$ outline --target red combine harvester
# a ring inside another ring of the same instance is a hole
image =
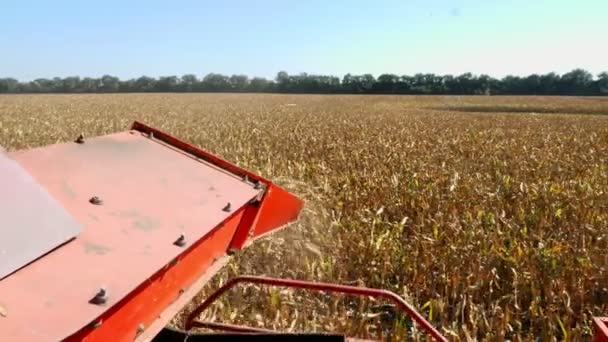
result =
[[[393,302],[436,340],[446,340],[428,321],[396,294],[384,290],[293,280],[251,276],[242,276],[230,280],[196,308],[187,319],[185,332],[165,329],[166,325],[228,261],[232,253],[296,220],[303,206],[302,201],[270,181],[146,125],[135,122],[129,131],[86,139],[82,136],[71,142],[12,152],[0,152],[0,341],[145,341],[182,338],[195,327],[224,332],[189,335],[190,341],[200,337],[210,341],[236,335],[254,340],[290,337],[288,340],[345,340],[344,336],[325,334],[290,334],[220,323],[199,321],[199,315],[227,290],[238,284],[251,283],[384,298]],[[606,332],[606,325],[598,318],[598,332]]]

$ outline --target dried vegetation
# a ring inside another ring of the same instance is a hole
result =
[[[591,315],[608,315],[608,116],[608,99],[596,98],[523,97],[349,96],[141,94],[137,95],[76,95],[0,96],[0,144],[11,150],[71,140],[81,132],[88,136],[124,130],[134,119],[149,123],[274,180],[300,195],[308,203],[300,222],[241,253],[201,295],[199,299],[231,275],[247,273],[359,284],[391,290],[405,297],[451,339],[524,340],[583,339],[591,333]],[[411,321],[397,314],[392,306],[368,300],[244,286],[226,296],[206,314],[206,318],[285,330],[337,331],[367,337],[391,334],[394,340],[412,334]],[[190,308],[173,321],[177,326]]]

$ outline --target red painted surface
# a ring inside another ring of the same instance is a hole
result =
[[[180,290],[186,288],[204,274],[206,270],[215,259],[225,254],[226,250],[239,223],[242,215],[241,211],[193,246],[183,255],[178,258],[177,263],[172,263],[149,279],[126,298],[96,320],[101,321],[101,325],[97,328],[89,326],[67,339],[66,342],[77,341],[132,341],[136,338],[138,325],[143,324],[144,329],[154,323],[157,318],[180,294]]]
[[[253,232],[253,227],[257,216],[260,211],[260,203],[251,203],[245,211],[239,227],[232,240],[229,247],[230,250],[239,249],[243,248],[245,244],[250,238],[250,232]]]
[[[218,328],[230,331],[253,332],[259,331],[255,329],[227,324],[219,324],[203,322],[198,321],[198,316],[222,295],[227,291],[239,284],[261,284],[273,286],[278,286],[339,293],[388,299],[395,303],[398,307],[418,324],[437,341],[447,341],[447,339],[443,336],[421,315],[402,298],[396,294],[389,291],[370,288],[306,281],[274,278],[258,276],[240,276],[230,280],[205,300],[201,305],[191,312],[186,321],[186,329],[191,329],[194,327]],[[265,332],[268,330],[261,330],[260,331]]]
[[[47,189],[85,229],[76,239],[0,281],[0,304],[4,310],[0,321],[0,340],[36,341],[43,340],[61,340],[69,336],[76,340],[132,340],[139,325],[158,324],[171,318],[161,314],[175,300],[178,293],[203,276],[214,259],[225,254],[238,229],[250,230],[251,219],[241,220],[246,207],[259,194],[251,182],[244,181],[227,162],[215,159],[206,152],[154,130],[153,138],[138,131],[119,133],[85,140],[84,144],[68,143],[15,152],[11,154],[35,179]],[[107,304],[95,305],[88,303],[101,286],[106,288],[109,296]],[[182,233],[186,238],[186,245],[180,248],[173,243]],[[102,205],[94,205],[89,202],[91,196],[99,196],[103,201]],[[232,209],[229,213],[222,210],[229,201]],[[274,220],[278,228],[288,223]],[[147,126],[135,124],[134,128],[145,130]],[[292,212],[285,202],[282,210]],[[93,324],[102,320],[93,330]]]
[[[261,182],[266,189],[258,211],[247,213],[248,220],[253,215],[255,215],[253,223],[252,234],[254,238],[259,238],[288,222],[296,220],[304,204],[301,199],[269,181],[269,180],[250,172],[216,156],[209,152],[193,146],[182,141],[170,135],[155,129],[139,122],[134,122],[132,129],[140,131],[146,134],[151,134],[155,138],[201,159],[209,162],[241,178],[246,176],[250,182]],[[247,234],[241,231],[230,246],[233,248],[241,248],[245,246],[247,241]]]
[[[597,342],[608,342],[608,317],[594,317],[593,319],[595,327],[594,341]]]
[[[303,202],[297,197],[274,184],[270,184],[262,202],[260,205],[260,211],[257,216],[254,226],[254,238],[259,238],[272,231],[276,227],[281,225],[281,222],[291,222],[296,220],[303,206]]]
[[[246,175],[248,176],[250,181],[260,181],[265,184],[270,184],[271,182],[267,179],[255,174],[217,156],[207,151],[182,141],[166,133],[146,125],[140,122],[134,122],[131,129],[147,134],[152,134],[154,138],[198,158],[218,167],[237,177],[241,178]]]

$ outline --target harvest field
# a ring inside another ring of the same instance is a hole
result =
[[[527,340],[535,338],[580,340],[592,334],[591,317],[608,313],[608,98],[542,97],[378,96],[192,94],[130,94],[122,95],[26,95],[0,96],[0,145],[12,150],[72,140],[80,133],[91,136],[127,129],[133,120],[142,121],[210,151],[273,180],[302,197],[307,203],[300,221],[237,256],[212,285],[235,274],[259,274],[364,285],[395,291],[416,307],[450,339]],[[390,332],[397,341],[410,331],[411,322],[395,313],[390,305],[339,297],[276,290],[259,291],[254,288],[243,288],[230,294],[207,314],[206,318],[286,330],[341,331],[364,338]],[[177,316],[173,323],[179,326],[183,316]]]

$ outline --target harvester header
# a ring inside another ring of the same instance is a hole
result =
[[[252,242],[297,220],[303,206],[302,200],[268,180],[201,149],[136,121],[130,130],[91,138],[80,135],[74,141],[9,152],[0,149],[0,341],[150,341],[167,332],[166,324],[186,306],[210,279],[226,264],[233,252],[246,247]],[[389,299],[437,340],[445,340],[437,330],[400,297],[388,291],[306,281],[246,276],[232,279],[192,311],[186,322],[186,329],[205,328],[252,337],[279,334],[273,331],[198,320],[198,315],[231,286],[244,283],[299,288]],[[311,340],[345,340],[341,335],[309,334]],[[297,341],[308,335],[299,333]],[[207,334],[206,339],[219,335]]]
[[[303,204],[301,200],[267,180],[144,124],[135,122],[129,131],[87,139],[82,136],[71,142],[0,154],[0,224],[2,231],[0,242],[0,340],[11,341],[108,340],[133,340],[136,336],[156,333],[183,307],[171,305],[180,299],[194,296],[203,284],[195,283],[231,250],[242,248],[258,237],[296,220]]]

